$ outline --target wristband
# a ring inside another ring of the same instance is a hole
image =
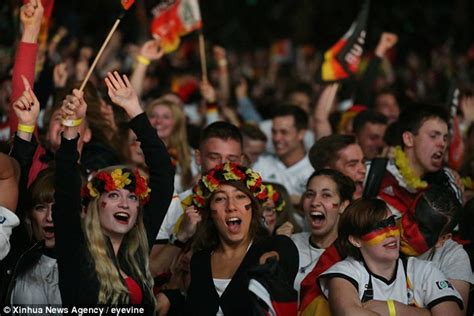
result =
[[[394,301],[392,299],[388,299],[390,300],[387,300],[387,305],[389,313],[389,316],[396,316],[396,311]]]
[[[137,55],[136,58],[137,62],[144,65],[149,65],[151,61],[147,58],[141,55]]]
[[[18,124],[17,129],[19,131],[27,133],[33,133],[35,128],[35,125],[28,125],[22,124]]]
[[[82,121],[82,119],[78,119],[74,120],[70,119],[63,119],[62,121],[62,125],[68,127],[76,127],[80,125]]]

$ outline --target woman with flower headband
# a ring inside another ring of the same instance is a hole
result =
[[[294,210],[291,203],[289,201],[289,196],[287,191],[285,187],[279,183],[263,182],[267,190],[267,194],[268,198],[262,205],[262,216],[264,225],[268,231],[270,235],[274,235],[276,233],[277,227],[286,222],[290,221],[290,217]]]
[[[139,139],[150,172],[149,187],[145,178],[136,170],[131,170],[124,166],[111,167],[98,171],[82,190],[77,167],[78,154],[76,148],[78,135],[77,128],[85,114],[87,106],[80,91],[74,90],[72,95],[67,96],[62,105],[64,131],[62,137],[61,146],[56,155],[55,204],[53,208],[53,218],[56,225],[56,248],[58,257],[59,281],[63,304],[140,304],[147,307],[150,313],[154,312],[155,301],[152,291],[153,281],[148,270],[148,261],[149,249],[165,215],[173,193],[173,169],[165,147],[150,124],[127,77],[109,73],[105,80],[111,100],[125,110],[131,119],[129,125]],[[83,222],[81,227],[81,192],[84,198],[85,205]]]
[[[307,182],[306,190],[302,197],[301,204],[310,231],[294,234],[290,237],[298,248],[300,267],[298,273],[295,279],[294,288],[299,292],[302,281],[314,268],[324,250],[334,243],[337,237],[337,226],[341,215],[347,206],[352,200],[355,189],[355,184],[350,178],[335,170],[331,169],[322,169],[313,173],[309,178]]]
[[[275,255],[284,275],[281,281],[288,285],[290,289],[298,266],[297,252],[296,248],[289,238],[285,236],[270,237],[261,223],[261,214],[260,205],[267,197],[267,192],[259,174],[248,168],[232,163],[227,163],[210,170],[206,175],[204,175],[194,189],[193,202],[201,213],[202,219],[195,237],[194,247],[195,251],[191,263],[191,282],[188,292],[186,308],[186,315],[250,315],[253,307],[249,286],[249,270],[265,260],[267,256]]]
[[[395,218],[384,201],[374,198],[362,198],[355,201],[346,208],[339,221],[337,244],[347,258],[335,264],[323,273],[319,279],[319,284],[323,293],[328,299],[332,315],[428,315],[461,315],[463,304],[462,298],[442,272],[435,267],[432,263],[411,257],[407,259],[399,258],[400,238],[400,231],[396,224]]]

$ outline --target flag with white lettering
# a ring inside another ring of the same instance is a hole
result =
[[[330,49],[325,52],[323,62],[320,70],[317,74],[317,81],[322,82],[331,82],[341,80],[349,77],[356,72],[360,63],[366,36],[366,26],[369,13],[369,6],[370,0],[365,0],[358,16],[349,29],[338,42],[335,43]]]

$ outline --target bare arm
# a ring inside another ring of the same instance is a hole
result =
[[[332,134],[332,129],[329,121],[329,117],[331,110],[332,106],[334,102],[339,84],[334,83],[325,87],[321,94],[319,98],[313,114],[313,129],[315,136],[316,140],[328,135]]]
[[[464,308],[462,311],[462,315],[466,315],[466,308],[468,304],[469,300],[469,295],[470,285],[468,282],[459,280],[454,280],[450,279],[449,281],[453,286],[459,293],[460,294],[464,304]]]
[[[349,281],[342,278],[334,277],[328,280],[328,292],[329,290],[328,298],[331,310],[332,316],[367,316],[375,316],[380,314],[364,308],[363,307],[358,295],[357,291],[354,286]]]
[[[164,52],[160,45],[160,40],[149,40],[142,45],[140,49],[139,55],[136,56],[136,65],[130,79],[131,84],[140,98],[143,90],[143,81],[146,75],[146,71],[150,63],[157,60],[161,59],[164,54]]]
[[[19,166],[17,162],[14,159],[3,153],[0,153],[0,205],[14,212],[15,212],[18,200],[18,190]]]
[[[228,65],[226,55],[226,51],[223,47],[219,46],[213,46],[213,53],[215,61],[218,67],[218,87],[219,93],[218,93],[220,104],[228,104],[230,93],[230,87]]]

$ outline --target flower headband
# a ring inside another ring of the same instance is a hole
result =
[[[264,202],[268,197],[266,188],[262,183],[262,179],[260,175],[251,169],[235,163],[227,162],[212,169],[204,176],[200,180],[197,185],[193,189],[193,201],[194,205],[201,209],[205,207],[206,201],[217,188],[221,184],[231,181],[238,181],[243,182],[250,191],[260,202]]]
[[[127,168],[115,168],[112,172],[102,171],[97,172],[93,177],[82,189],[81,196],[88,202],[103,193],[113,191],[119,189],[126,189],[136,194],[139,198],[140,204],[145,204],[149,198],[149,192],[152,190],[148,187],[147,180],[143,177],[142,177],[137,168],[133,171]]]
[[[268,194],[268,200],[272,200],[275,206],[275,210],[279,212],[283,211],[283,210],[286,205],[286,203],[282,196],[271,184],[268,184],[264,186],[266,187]]]

